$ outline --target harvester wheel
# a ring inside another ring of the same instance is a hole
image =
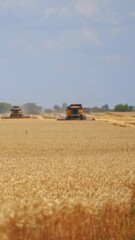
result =
[[[82,115],[80,116],[80,120],[86,120],[86,116]]]
[[[66,120],[71,120],[71,117],[66,117]]]

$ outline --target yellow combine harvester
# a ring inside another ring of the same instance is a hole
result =
[[[72,120],[86,120],[86,118],[85,111],[81,104],[71,104],[67,107],[66,112],[66,117],[62,116],[60,116],[56,119],[59,121]],[[95,121],[95,118],[93,117],[88,117],[87,120],[90,121]]]
[[[21,118],[21,119],[24,118],[30,118],[30,116],[24,116],[22,110],[19,106],[13,106],[11,109],[11,113],[9,117],[0,117],[3,119],[8,119]]]
[[[86,120],[86,118],[84,110],[81,104],[71,104],[67,107],[66,112],[66,117],[60,117],[56,119],[59,120],[61,121],[64,120]]]
[[[86,120],[86,118],[84,110],[81,104],[72,104],[68,106],[66,110],[66,120]]]

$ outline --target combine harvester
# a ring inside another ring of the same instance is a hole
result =
[[[86,120],[85,112],[81,104],[71,104],[67,107],[66,112],[66,117],[59,117],[56,119],[60,121],[69,120]],[[89,120],[96,120],[93,118],[91,119]]]
[[[27,116],[23,115],[22,109],[18,106],[13,106],[11,110],[11,113],[9,117],[1,117],[1,119],[25,119],[23,118],[29,119],[30,117],[31,116]]]

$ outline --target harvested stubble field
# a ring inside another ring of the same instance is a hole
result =
[[[131,240],[135,239],[135,128],[127,127],[123,128],[101,121],[66,121],[62,122],[45,120],[42,121],[38,119],[26,120],[0,120],[0,239],[3,240]]]

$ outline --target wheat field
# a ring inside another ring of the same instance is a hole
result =
[[[135,240],[135,128],[128,126],[123,128],[117,125],[113,125],[111,120],[108,124],[105,119],[98,117],[97,121],[62,121],[34,119],[28,120],[24,119],[12,120],[0,120],[0,239],[4,240]]]
[[[107,112],[105,113],[96,113],[95,115],[97,120],[102,120],[106,122],[109,122],[116,126],[125,127],[133,127],[134,129],[135,125],[135,112]]]

